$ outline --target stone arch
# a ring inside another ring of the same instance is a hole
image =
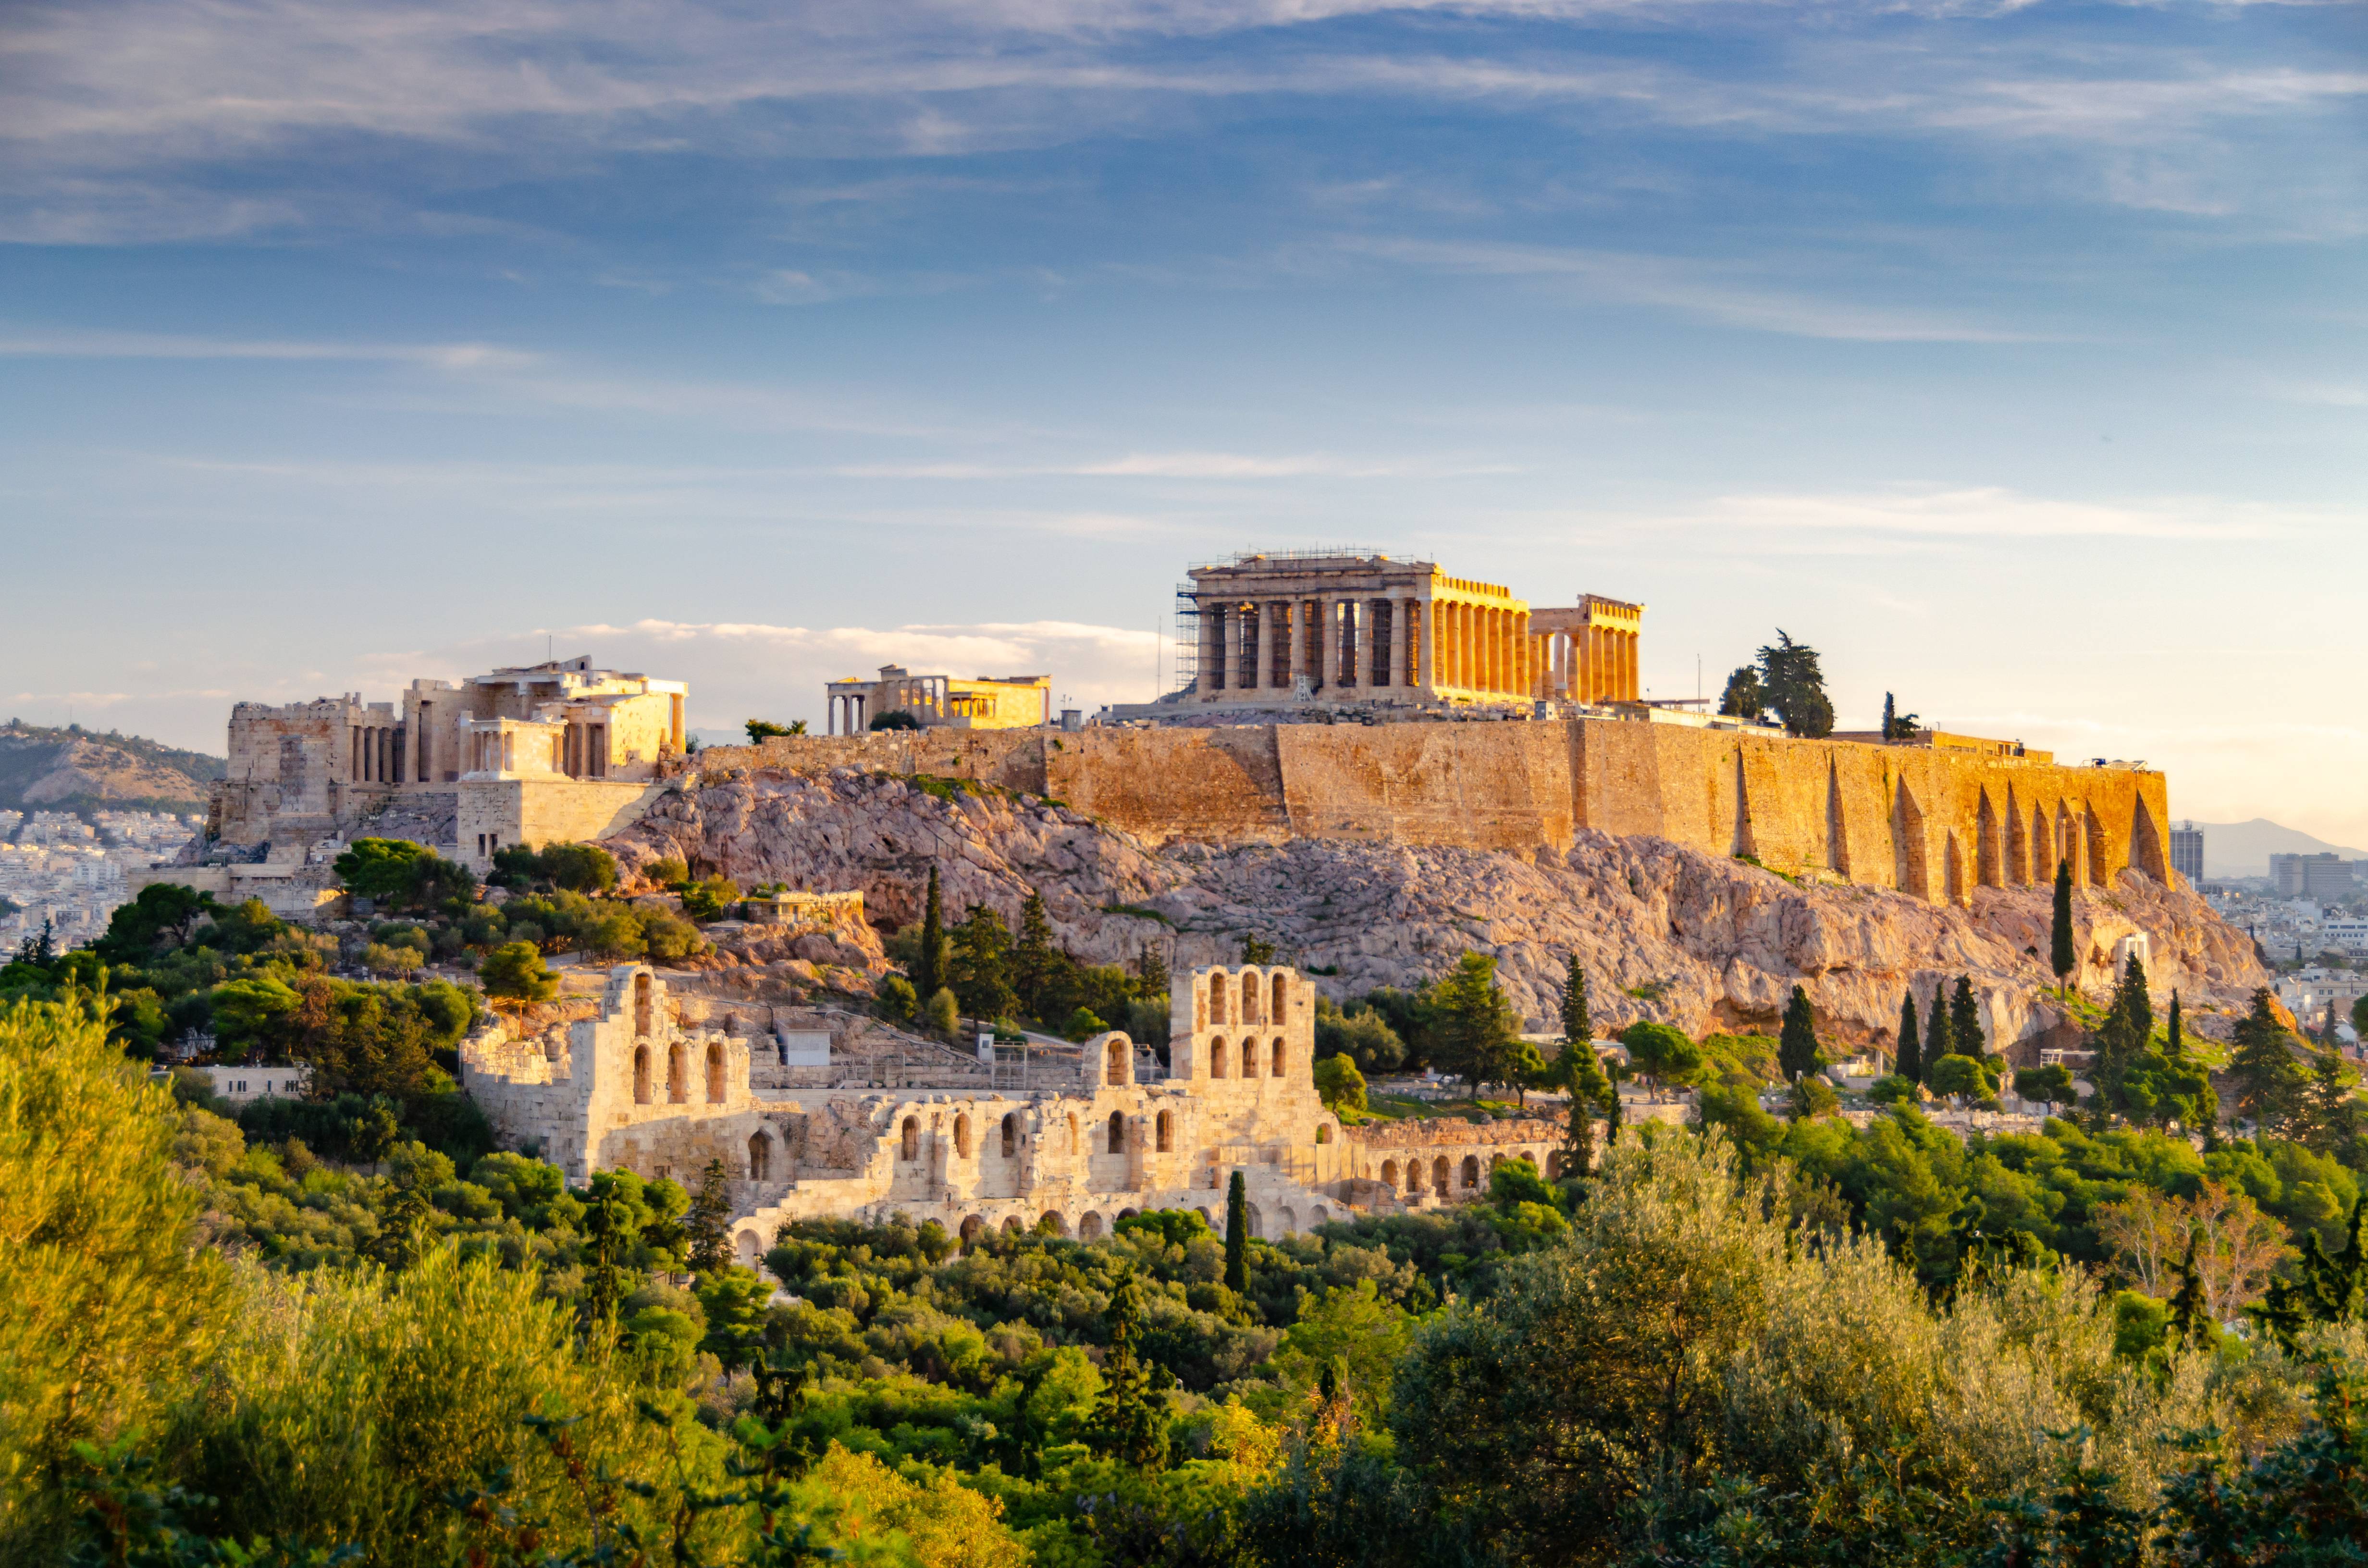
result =
[[[1255,1238],[1263,1237],[1263,1218],[1261,1210],[1254,1203],[1246,1203],[1248,1235]]]
[[[1228,1021],[1228,981],[1223,971],[1212,972],[1209,978],[1209,1022],[1212,1025],[1225,1025]]]
[[[744,1229],[735,1233],[734,1249],[741,1266],[754,1269],[760,1265],[765,1253],[761,1235],[754,1230]]]
[[[1240,1076],[1244,1079],[1254,1079],[1258,1076],[1258,1045],[1255,1037],[1245,1036],[1240,1042]]]
[[[919,1124],[916,1117],[908,1116],[903,1119],[900,1133],[900,1157],[907,1162],[919,1158]]]
[[[1263,1023],[1263,984],[1256,970],[1245,969],[1239,976],[1240,1015],[1237,1021],[1243,1024],[1253,1025]]]
[[[639,1106],[652,1103],[651,1064],[649,1049],[645,1044],[635,1048],[633,1055],[633,1080],[634,1100]]]
[[[1269,1075],[1276,1077],[1286,1076],[1286,1040],[1278,1035],[1271,1042],[1269,1050]]]
[[[1103,1232],[1103,1221],[1098,1211],[1087,1211],[1079,1221],[1077,1230],[1079,1238],[1085,1240],[1099,1239]]]
[[[1491,1175],[1499,1167],[1506,1163],[1506,1157],[1502,1153],[1491,1154],[1488,1168]]]
[[[1007,1234],[1019,1234],[1022,1230],[1022,1222],[1017,1215],[1005,1217],[1000,1228]]]
[[[1121,1210],[1116,1219],[1121,1221],[1137,1216],[1139,1210],[1133,1208],[1125,1208]]]
[[[1441,1154],[1433,1161],[1433,1176],[1432,1188],[1440,1198],[1445,1198],[1451,1190],[1451,1165],[1447,1157]]]
[[[1287,977],[1283,972],[1276,971],[1270,977],[1270,993],[1269,1021],[1281,1025],[1287,1022]]]
[[[1384,1161],[1382,1168],[1381,1178],[1383,1185],[1395,1192],[1399,1182],[1399,1169],[1397,1162],[1394,1159]]]
[[[1110,1153],[1122,1153],[1125,1150],[1125,1119],[1122,1112],[1113,1111],[1109,1118],[1107,1131],[1107,1152]]]
[[[1221,1037],[1212,1039],[1210,1049],[1210,1075],[1212,1079],[1224,1079],[1227,1075],[1227,1059],[1226,1041]]]
[[[960,1240],[966,1244],[973,1243],[985,1228],[985,1222],[980,1215],[973,1214],[964,1218],[961,1222],[958,1233]]]
[[[750,1136],[747,1142],[748,1165],[748,1179],[755,1182],[770,1181],[771,1140],[764,1130],[760,1129]]]
[[[1467,1190],[1478,1188],[1480,1181],[1478,1159],[1476,1155],[1467,1155],[1463,1159],[1461,1172],[1461,1186]]]
[[[683,1045],[678,1041],[669,1046],[667,1057],[668,1098],[670,1103],[682,1104],[688,1101],[687,1068]]]
[[[636,1035],[646,1036],[652,1033],[654,1003],[653,993],[653,977],[647,971],[636,972],[633,983],[635,1029]]]
[[[1319,1124],[1315,1130],[1315,1142],[1318,1144],[1328,1144],[1331,1141],[1331,1129],[1329,1124]]]
[[[1975,880],[1979,886],[2002,887],[2007,880],[2004,871],[1999,817],[1992,804],[1988,790],[1985,787],[1979,793],[1975,825]]]
[[[1000,1153],[1006,1159],[1016,1157],[1018,1150],[1018,1124],[1017,1112],[1006,1114],[1000,1120]]]
[[[1156,1148],[1158,1153],[1170,1153],[1173,1148],[1173,1112],[1162,1110],[1156,1116]]]
[[[1311,1215],[1311,1225],[1319,1227],[1329,1221],[1328,1209],[1319,1203],[1313,1208]]]
[[[970,1117],[966,1113],[957,1115],[953,1128],[954,1151],[958,1157],[967,1158],[972,1154]]]
[[[1125,1036],[1115,1036],[1108,1041],[1105,1050],[1105,1081],[1107,1086],[1124,1086],[1129,1083],[1131,1058]]]
[[[723,1105],[726,1098],[726,1077],[723,1048],[720,1042],[711,1041],[705,1051],[705,1084],[707,1103]]]
[[[1213,1223],[1210,1210],[1204,1207],[1196,1207],[1193,1211],[1199,1215],[1205,1223]]]
[[[1549,1180],[1559,1179],[1562,1174],[1564,1155],[1560,1151],[1554,1151],[1547,1154],[1545,1162],[1545,1175]]]
[[[1424,1164],[1418,1157],[1408,1161],[1406,1168],[1406,1188],[1409,1194],[1418,1196],[1424,1191],[1425,1184]]]
[[[1040,1218],[1038,1224],[1040,1228],[1048,1229],[1052,1235],[1065,1237],[1070,1234],[1070,1227],[1065,1216],[1056,1210],[1045,1211]]]
[[[1295,1233],[1297,1229],[1295,1211],[1289,1208],[1284,1208],[1279,1210],[1279,1217],[1281,1233],[1288,1235]]]

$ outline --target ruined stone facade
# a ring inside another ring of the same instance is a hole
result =
[[[922,728],[995,730],[1042,726],[1052,722],[1051,676],[1029,675],[966,679],[941,675],[915,675],[899,665],[881,666],[876,681],[851,676],[826,684],[827,733],[862,733],[872,721],[893,712],[906,715]]]
[[[1032,1228],[1046,1220],[1064,1234],[1096,1237],[1129,1213],[1165,1208],[1195,1209],[1222,1229],[1231,1174],[1244,1173],[1254,1234],[1284,1235],[1356,1211],[1461,1201],[1482,1191],[1496,1162],[1522,1155],[1549,1170],[1559,1131],[1543,1121],[1477,1124],[1453,1120],[1389,1124],[1378,1143],[1327,1111],[1313,1087],[1315,986],[1290,968],[1252,966],[1200,969],[1174,988],[1170,1071],[1115,1030],[1091,1039],[1064,1068],[998,1085],[1008,1071],[953,1055],[907,1062],[897,1087],[837,1085],[828,1068],[788,1065],[787,1037],[746,1037],[685,1025],[666,983],[646,965],[611,969],[593,1015],[543,1039],[517,1039],[499,1027],[463,1043],[461,1079],[507,1144],[538,1149],[580,1184],[596,1170],[623,1168],[694,1186],[710,1160],[721,1160],[734,1179],[735,1251],[754,1263],[785,1221],[830,1217],[936,1220],[953,1234]]]
[[[1536,609],[1501,585],[1454,576],[1434,562],[1346,552],[1250,553],[1190,571],[1199,636],[1199,664],[1192,704],[1264,706],[1304,699],[1390,705],[1526,704],[1540,699],[1597,704],[1636,700],[1641,606],[1588,594],[1572,608]]]
[[[757,748],[711,748],[698,761],[708,777],[751,766],[819,774],[834,767],[971,778],[1059,801],[1154,844],[1190,838],[1228,844],[1338,839],[1522,852],[1567,849],[1579,830],[1656,836],[1718,856],[1745,856],[1785,874],[1904,891],[1938,902],[1965,903],[1974,888],[2044,884],[2066,858],[2081,886],[2105,888],[2126,868],[2171,887],[2164,775],[2133,767],[2060,767],[2030,756],[1741,733],[1593,716],[1549,722],[1239,725],[1214,729],[1092,729],[1070,734],[930,733],[774,739]]]

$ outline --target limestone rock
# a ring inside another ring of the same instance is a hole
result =
[[[871,918],[891,926],[917,919],[930,863],[938,864],[948,921],[985,903],[1014,922],[1030,888],[1041,890],[1059,940],[1082,961],[1131,963],[1149,942],[1177,969],[1236,960],[1243,935],[1263,936],[1338,999],[1385,985],[1410,988],[1440,974],[1468,949],[1492,952],[1513,1006],[1533,1030],[1552,1030],[1565,956],[1577,951],[1589,974],[1599,1027],[1657,1018],[1694,1032],[1774,1028],[1793,983],[1805,986],[1834,1043],[1888,1041],[1905,989],[1927,997],[1936,981],[1971,976],[1995,1043],[2045,1029],[2062,1016],[2046,996],[2050,894],[2046,888],[1977,888],[1964,909],[1867,886],[1801,885],[1767,870],[1654,838],[1579,831],[1568,851],[1502,852],[1325,838],[1237,846],[1180,840],[1156,848],[1067,807],[990,789],[936,795],[901,778],[845,769],[811,777],[758,768],[703,785],[690,780],[607,844],[630,877],[661,857],[680,857],[700,873],[814,891],[860,889]],[[2152,945],[2151,981],[2163,1002],[2177,988],[2202,1033],[2267,982],[2249,941],[2195,897],[2127,870],[2113,886],[2076,896],[2081,990],[2100,1000],[2112,983],[2112,952],[2120,937],[2143,931]]]

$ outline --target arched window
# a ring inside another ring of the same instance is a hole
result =
[[[1038,1221],[1037,1228],[1040,1232],[1056,1236],[1066,1236],[1069,1233],[1069,1227],[1064,1216],[1054,1210],[1044,1213]]]
[[[1247,1024],[1263,1023],[1261,1004],[1262,987],[1256,974],[1246,970],[1240,978],[1241,1014],[1240,1022]]]
[[[1008,1113],[1000,1120],[1000,1151],[1003,1157],[1011,1159],[1017,1153],[1018,1129],[1016,1113]]]
[[[668,1048],[668,1096],[670,1103],[688,1103],[687,1070],[683,1047],[678,1041]]]
[[[973,1214],[967,1217],[962,1221],[959,1231],[960,1239],[965,1244],[974,1242],[986,1226],[981,1216]]]
[[[1560,1151],[1548,1153],[1546,1160],[1546,1176],[1549,1180],[1557,1179],[1561,1176],[1564,1155]]]
[[[1449,1192],[1451,1173],[1449,1160],[1444,1156],[1440,1156],[1433,1163],[1433,1190],[1443,1197]]]
[[[748,1156],[748,1176],[751,1181],[761,1182],[770,1180],[770,1140],[764,1131],[759,1131],[749,1137],[747,1147]]]
[[[1227,1024],[1227,997],[1228,986],[1226,978],[1221,971],[1211,975],[1209,981],[1209,1021],[1213,1025]]]
[[[1081,1218],[1078,1228],[1078,1233],[1081,1238],[1089,1240],[1099,1238],[1102,1233],[1102,1221],[1098,1212],[1088,1212]]]
[[[919,1127],[916,1118],[907,1117],[903,1120],[901,1131],[901,1157],[908,1162],[918,1157]]]
[[[653,1014],[653,977],[646,971],[639,971],[634,977],[635,1033],[645,1036],[652,1032]]]
[[[726,1081],[723,1049],[720,1042],[710,1042],[706,1053],[706,1090],[708,1104],[723,1104],[726,1098]]]
[[[1281,1077],[1286,1075],[1286,1042],[1281,1037],[1278,1037],[1272,1041],[1269,1055],[1269,1073],[1271,1076]]]
[[[1240,1043],[1240,1076],[1246,1079],[1255,1079],[1258,1074],[1258,1043],[1254,1038],[1246,1037]]]
[[[971,1153],[970,1120],[967,1115],[957,1115],[953,1130],[954,1148],[957,1157],[968,1158]]]
[[[1328,1144],[1331,1140],[1331,1127],[1327,1124],[1320,1124],[1315,1131],[1315,1142],[1319,1144]]]
[[[1172,1112],[1162,1110],[1156,1117],[1156,1146],[1158,1153],[1172,1153],[1173,1143]]]
[[[1227,1076],[1227,1055],[1226,1043],[1223,1037],[1212,1039],[1210,1051],[1210,1076],[1213,1079],[1222,1079]]]
[[[1007,1233],[1016,1234],[1021,1233],[1022,1227],[1020,1220],[1016,1216],[1008,1216],[1002,1222],[1001,1229]]]
[[[1463,1188],[1476,1189],[1479,1184],[1479,1164],[1476,1156],[1466,1155],[1463,1161],[1461,1172]]]
[[[1422,1162],[1418,1159],[1413,1159],[1408,1162],[1406,1169],[1407,1188],[1410,1193],[1420,1195],[1424,1187],[1424,1170]]]
[[[1113,1112],[1109,1119],[1108,1129],[1108,1152],[1111,1153],[1122,1153],[1125,1149],[1125,1121],[1122,1112]]]
[[[1125,1040],[1113,1039],[1108,1042],[1106,1052],[1106,1084],[1110,1086],[1122,1086],[1128,1082],[1128,1056]]]
[[[634,1103],[641,1105],[650,1105],[652,1095],[650,1054],[647,1046],[636,1046],[633,1058]]]
[[[1286,1011],[1287,1007],[1286,976],[1279,971],[1271,976],[1271,996],[1269,1020],[1279,1025],[1287,1022]]]
[[[1399,1172],[1397,1163],[1394,1160],[1384,1161],[1382,1171],[1382,1181],[1384,1186],[1395,1190],[1398,1185]]]

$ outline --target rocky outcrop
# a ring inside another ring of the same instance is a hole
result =
[[[1903,992],[1968,974],[1981,995],[1994,1040],[2012,1040],[2052,1025],[2062,1014],[2047,998],[2048,890],[1978,888],[1964,909],[1872,887],[1809,884],[1656,838],[1580,831],[1568,850],[1493,851],[1303,839],[1277,846],[1178,842],[1155,848],[1062,805],[987,787],[962,790],[849,770],[804,777],[759,769],[684,783],[609,844],[629,874],[668,855],[747,885],[773,882],[815,891],[860,889],[875,921],[916,920],[929,865],[939,866],[949,920],[983,903],[1014,919],[1030,887],[1042,891],[1060,938],[1081,960],[1131,962],[1149,942],[1178,968],[1236,960],[1244,935],[1263,937],[1337,998],[1421,983],[1472,949],[1494,954],[1512,1004],[1537,1029],[1550,1028],[1566,955],[1577,952],[1589,973],[1599,1025],[1657,1018],[1696,1032],[1773,1027],[1794,983],[1805,986],[1835,1042],[1888,1040]],[[2265,980],[2249,941],[2192,896],[2134,873],[2076,897],[2081,988],[2101,998],[2120,937],[2146,934],[2157,993],[2181,992],[2196,1027],[2207,1032]]]

